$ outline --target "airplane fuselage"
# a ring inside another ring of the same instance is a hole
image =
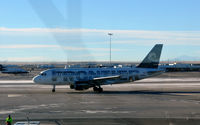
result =
[[[119,76],[118,78],[114,79],[107,79],[100,85],[115,84],[125,82],[130,82],[138,80],[160,74],[161,72],[163,72],[158,69],[138,68],[127,67],[125,68],[79,68],[59,69],[51,69],[41,72],[39,76],[34,77],[34,82],[36,83],[50,85],[54,85],[52,84],[58,85],[73,84],[77,82],[85,82],[94,81],[95,78],[101,78],[106,77]]]
[[[81,90],[90,89],[92,86],[94,91],[102,92],[104,88],[101,88],[101,85],[117,84],[118,83],[130,82],[142,79],[156,75],[157,75],[163,72],[158,67],[159,62],[162,48],[163,44],[156,44],[140,64],[136,67],[121,67],[117,68],[113,67],[97,68],[77,68],[57,69],[50,69],[42,72],[37,76],[33,78],[33,81],[38,84],[53,85],[52,93],[53,92],[55,92],[55,86],[58,85],[66,85],[64,84],[70,85],[70,89]]]

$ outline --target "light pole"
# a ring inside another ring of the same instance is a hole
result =
[[[112,37],[113,33],[108,33],[108,34],[110,37],[110,65],[111,63],[111,35]]]

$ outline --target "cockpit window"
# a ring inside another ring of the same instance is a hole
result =
[[[46,76],[46,73],[40,73],[41,76]]]

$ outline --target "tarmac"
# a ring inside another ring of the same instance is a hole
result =
[[[93,124],[105,125],[110,124],[114,125],[123,124],[125,125],[130,124],[153,124],[157,125],[164,124],[168,125],[181,124],[181,125],[188,124],[200,124],[200,78],[196,77],[154,77],[130,83],[102,86],[104,89],[104,93],[96,93],[91,89],[84,91],[78,91],[72,90],[67,86],[57,86],[55,94],[51,92],[52,86],[38,85],[29,80],[4,80],[0,81],[0,124],[5,124],[4,121],[8,114],[12,115],[14,122],[19,121],[26,121],[28,116],[29,120],[37,121],[41,121],[41,125],[52,124],[58,125]]]

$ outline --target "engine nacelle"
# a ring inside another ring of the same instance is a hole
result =
[[[85,86],[79,85],[74,88],[76,90],[84,90],[89,89],[89,86]]]
[[[77,84],[76,82],[75,84],[71,84],[70,87],[70,89],[81,90],[85,90],[90,88],[89,84],[87,83],[79,83]]]

